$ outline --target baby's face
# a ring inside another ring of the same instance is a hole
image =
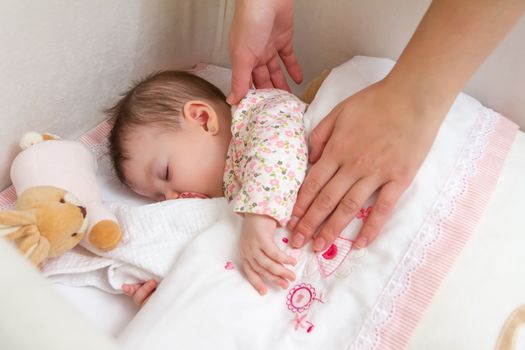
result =
[[[129,185],[136,193],[159,201],[178,198],[183,193],[187,192],[200,194],[209,197],[218,197],[223,196],[223,175],[228,147],[231,136],[229,125],[222,125],[218,133],[213,134],[196,123],[182,123],[181,128],[177,130],[163,128],[152,126],[139,126],[130,131],[124,144],[130,159],[123,162],[123,169],[126,180]]]

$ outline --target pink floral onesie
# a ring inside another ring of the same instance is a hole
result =
[[[234,211],[238,213],[249,213],[269,216],[275,219],[281,226],[285,226],[290,218],[299,188],[304,178],[307,165],[307,151],[303,115],[306,105],[295,96],[285,91],[274,89],[251,90],[233,112],[231,129],[232,137],[227,155],[224,179],[224,192],[229,201],[233,201]]]

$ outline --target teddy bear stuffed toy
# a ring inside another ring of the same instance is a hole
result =
[[[15,241],[20,250],[35,266],[39,266],[46,258],[58,256],[77,245],[84,236],[87,228],[86,209],[74,195],[62,189],[50,186],[36,186],[28,189],[19,196],[14,210],[0,211],[0,235],[9,240]]]
[[[43,192],[34,190],[30,191],[36,187],[49,186],[62,190],[62,194],[67,193],[69,198],[75,196],[78,200],[78,206],[84,208],[88,225],[87,230],[87,238],[82,245],[93,251],[107,251],[116,247],[120,241],[122,236],[120,228],[114,215],[103,205],[96,179],[97,162],[96,158],[82,143],[75,141],[61,140],[55,135],[31,132],[25,134],[20,141],[20,145],[23,151],[18,154],[11,165],[11,179],[14,187],[19,197],[17,201],[17,209],[32,211],[36,216],[35,220],[40,221],[39,212],[27,203],[31,201],[41,203],[56,199],[65,200],[64,196],[53,193],[48,190]],[[57,225],[62,222],[62,214],[57,213],[55,220]],[[57,249],[62,252],[68,249]],[[76,240],[81,232],[77,232]],[[26,221],[32,219],[26,217]]]

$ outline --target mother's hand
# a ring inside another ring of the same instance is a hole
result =
[[[228,104],[236,104],[245,96],[252,83],[257,88],[276,88],[291,91],[280,65],[281,60],[292,79],[297,83],[302,82],[302,72],[298,62],[292,45],[293,23],[293,0],[237,0],[235,6],[235,12],[230,33],[230,58],[232,65],[232,73],[231,92],[227,99]]]
[[[313,164],[299,192],[289,225],[293,230],[292,243],[293,247],[301,247],[321,228],[314,241],[314,250],[319,251],[326,249],[336,239],[347,224],[351,221],[374,192],[379,192],[370,214],[361,229],[355,243],[359,247],[366,246],[375,239],[388,218],[401,195],[411,182],[429,150],[441,122],[441,118],[431,115],[414,104],[412,96],[404,95],[385,78],[341,102],[314,130],[310,137],[310,160]]]

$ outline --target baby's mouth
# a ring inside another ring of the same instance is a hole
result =
[[[183,199],[194,198],[206,199],[208,198],[207,196],[200,193],[192,192],[183,192],[179,195],[179,199]]]

